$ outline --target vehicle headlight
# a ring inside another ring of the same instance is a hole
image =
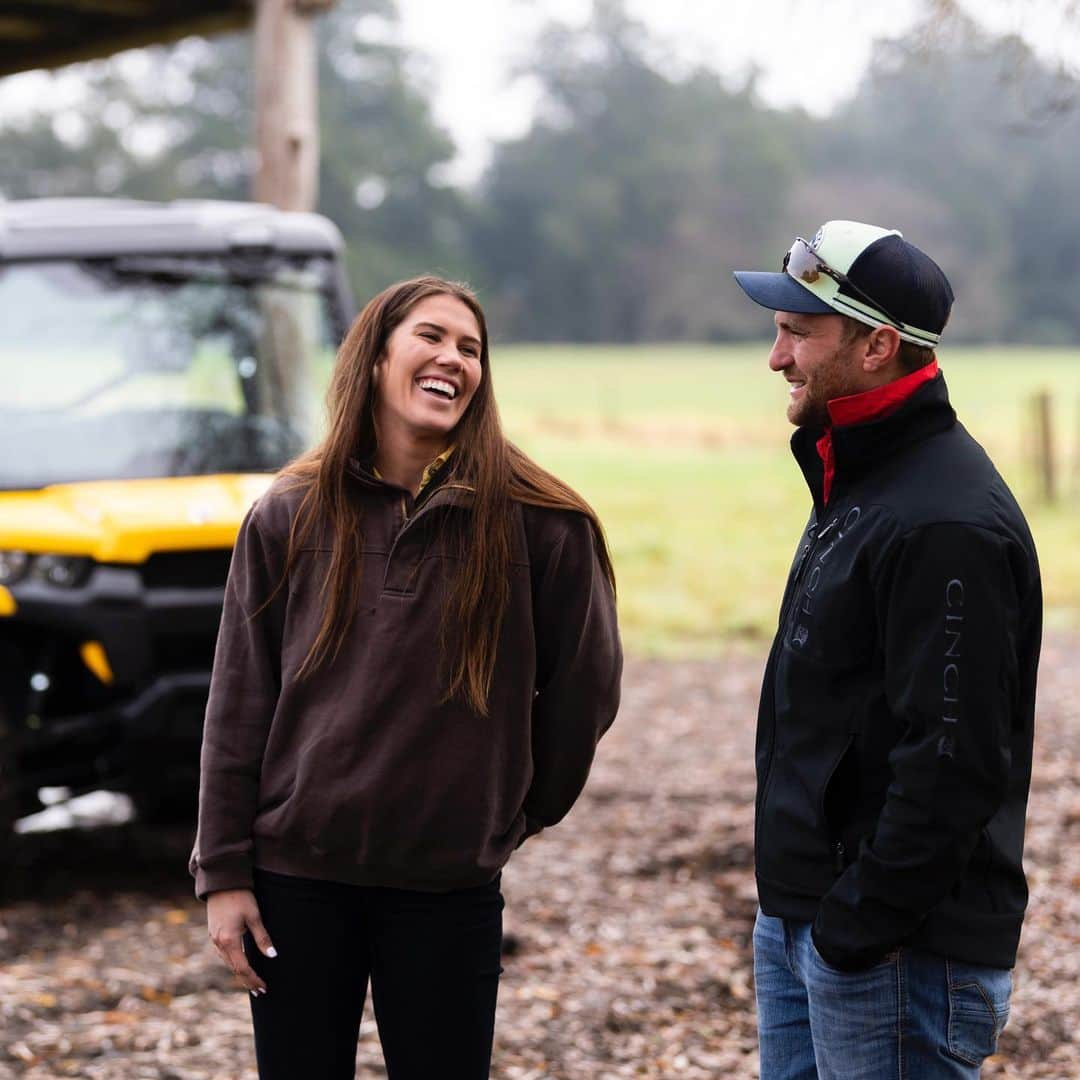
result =
[[[0,550],[0,585],[10,585],[21,579],[25,574],[30,563],[30,557],[27,552],[15,550]]]
[[[33,563],[33,576],[42,582],[65,588],[72,588],[82,583],[89,573],[92,563],[91,559],[81,556],[43,555],[36,558]]]

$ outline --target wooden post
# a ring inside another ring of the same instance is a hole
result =
[[[1052,425],[1051,396],[1048,391],[1041,391],[1034,396],[1033,405],[1035,428],[1034,444],[1041,500],[1049,505],[1054,502],[1056,494],[1054,448]]]
[[[318,139],[317,66],[313,16],[333,6],[334,0],[257,0],[254,33],[257,168],[253,188],[254,199],[288,210],[314,210],[317,201],[319,143]]]
[[[1071,495],[1075,497],[1080,494],[1080,397],[1077,402],[1076,422],[1073,441],[1072,472],[1071,481]]]

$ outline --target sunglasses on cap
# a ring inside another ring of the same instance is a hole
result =
[[[845,274],[833,268],[811,247],[810,243],[801,237],[797,237],[790,250],[785,254],[781,269],[797,280],[812,284],[823,274],[854,292],[864,301],[879,312],[898,330],[905,330],[905,324],[890,313],[885,307],[862,290]]]

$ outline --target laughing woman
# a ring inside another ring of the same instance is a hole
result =
[[[522,840],[563,818],[584,786],[597,741],[615,717],[621,668],[611,564],[598,519],[581,497],[505,441],[493,394],[485,319],[475,296],[460,284],[422,277],[387,289],[368,303],[341,345],[330,388],[330,426],[323,443],[285,469],[241,526],[230,571],[205,724],[198,833],[191,863],[214,945],[251,994],[260,1080],[353,1078],[359,1025],[368,984],[390,1080],[483,1080],[489,1073],[501,944],[500,870]]]

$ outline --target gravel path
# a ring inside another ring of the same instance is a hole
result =
[[[505,873],[507,947],[493,1071],[496,1080],[606,1080],[623,1077],[750,1078],[757,1076],[749,937],[755,908],[751,863],[753,721],[762,656],[736,652],[721,661],[628,664],[623,711],[601,750],[586,794],[564,824],[524,846]],[[0,1078],[137,1080],[254,1080],[246,994],[236,990],[206,941],[202,906],[193,900],[184,868],[189,836],[130,827],[24,837],[15,897],[0,909]],[[1080,635],[1056,633],[1046,642],[1040,697],[1038,758],[1032,792],[1027,861],[1033,889],[1009,1027],[985,1075],[1000,1078],[1080,1078],[1080,1042],[1074,1028],[1080,1011],[1080,796],[1076,781],[1080,752]],[[361,1034],[358,1077],[384,1077],[370,1009]]]

